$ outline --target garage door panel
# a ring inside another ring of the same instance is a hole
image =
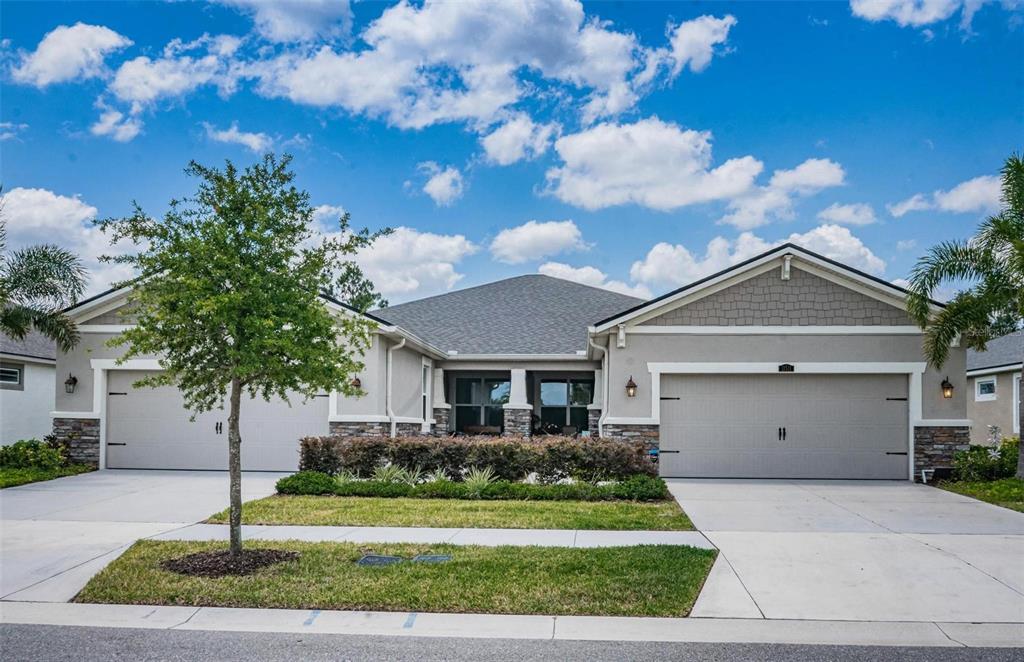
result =
[[[660,471],[665,476],[696,477],[857,478],[905,478],[907,474],[908,413],[906,376],[902,375],[667,375],[662,377],[661,438]],[[785,439],[779,439],[779,428],[785,428]]]
[[[135,388],[132,384],[151,373],[135,371],[111,371],[109,375],[106,424],[107,466],[111,468],[202,469],[223,470],[227,468],[227,411],[216,410],[195,415],[185,409],[182,394],[175,387]],[[309,435],[326,435],[328,431],[328,398],[315,398],[305,401],[296,395],[289,404],[281,400],[243,399],[241,407],[242,465],[244,470],[294,471],[298,466],[298,438]]]

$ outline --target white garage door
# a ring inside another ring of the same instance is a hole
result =
[[[902,479],[908,476],[908,381],[906,375],[819,375],[775,374],[767,375],[662,375],[661,389],[660,472],[666,477],[699,477]]]
[[[106,423],[107,467],[119,468],[227,470],[227,410],[216,410],[197,415],[194,421],[190,421],[180,393],[175,387],[135,388],[131,384],[150,373],[134,371],[113,370],[109,372]],[[320,396],[303,403],[301,397],[291,398],[291,406],[281,400],[243,399],[241,406],[242,464],[243,470],[294,471],[298,466],[298,440],[305,435],[328,435],[328,399]]]

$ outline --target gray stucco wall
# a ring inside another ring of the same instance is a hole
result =
[[[745,325],[750,326],[790,325],[811,326],[914,325],[905,311],[800,269],[794,263],[789,280],[782,280],[778,267],[689,304],[666,312],[642,323],[655,326],[692,325],[725,326]]]
[[[613,338],[609,350],[609,417],[651,417],[651,376],[646,365],[650,362],[761,362],[784,363],[813,362],[922,362],[921,335],[766,335],[744,336],[698,335],[631,335],[627,334],[627,348],[617,348]],[[925,419],[964,419],[967,415],[966,406],[965,349],[953,348],[946,364],[940,371],[929,365],[923,377],[922,413]],[[947,375],[955,387],[953,399],[943,399],[939,385]],[[639,387],[635,398],[626,397],[624,385],[631,375]]]
[[[375,334],[372,339],[372,344],[362,359],[365,368],[358,375],[365,395],[357,397],[338,396],[337,412],[341,415],[370,415],[381,416],[385,415],[384,389],[386,381],[386,366],[384,354],[388,342]]]
[[[93,411],[93,397],[94,373],[89,362],[93,359],[116,359],[124,354],[124,347],[108,347],[105,343],[119,334],[83,333],[77,347],[70,353],[57,352],[57,375],[62,375],[64,379],[58,379],[55,385],[55,407],[57,411],[70,412],[84,412]],[[69,373],[75,376],[78,380],[74,394],[66,394],[63,383]],[[155,354],[135,358],[156,358]]]
[[[972,444],[988,444],[988,425],[996,425],[1000,427],[1002,437],[1014,436],[1013,403],[1014,398],[1013,383],[1014,377],[1022,374],[1018,371],[968,378],[966,395],[968,418],[972,420],[970,439]],[[996,378],[996,400],[975,401],[975,384],[977,380],[983,380]]]

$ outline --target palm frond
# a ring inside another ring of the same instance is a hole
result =
[[[48,338],[56,342],[62,351],[67,352],[74,348],[79,340],[79,334],[76,325],[60,311],[37,311],[32,320],[34,328]]]
[[[23,304],[43,308],[62,308],[75,303],[85,290],[85,271],[79,258],[69,251],[54,245],[44,244],[25,248],[13,252],[6,262],[3,276],[10,299]]]

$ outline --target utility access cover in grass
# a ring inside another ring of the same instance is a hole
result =
[[[415,563],[428,563],[435,564],[448,562],[452,560],[452,555],[448,554],[420,554],[410,559]]]
[[[361,566],[386,566],[400,563],[404,560],[402,557],[394,556],[368,554],[361,557],[356,563]]]

